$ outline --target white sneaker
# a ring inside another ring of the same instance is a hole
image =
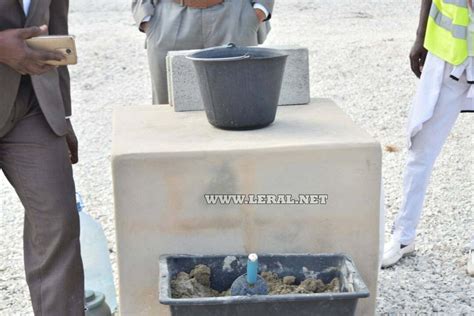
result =
[[[469,276],[474,276],[474,240],[472,240],[467,249],[467,274],[471,275]]]
[[[405,256],[414,252],[415,250],[415,241],[403,247],[399,242],[392,240],[384,246],[384,252],[382,262],[382,268],[386,268],[395,265],[399,260]]]
[[[467,271],[468,275],[472,277],[474,277],[474,249],[470,249],[468,253]]]

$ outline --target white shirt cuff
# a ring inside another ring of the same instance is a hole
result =
[[[253,7],[255,8],[253,9],[259,9],[265,13],[266,18],[268,18],[269,14],[269,11],[261,4],[255,3]]]

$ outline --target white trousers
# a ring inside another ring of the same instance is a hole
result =
[[[425,195],[434,164],[448,136],[467,100],[467,96],[470,86],[467,82],[465,74],[457,81],[449,77],[453,67],[433,55],[429,54],[425,63],[417,94],[413,103],[411,113],[424,113],[425,117],[415,130],[410,130],[410,126],[418,126],[410,123],[415,122],[419,117],[410,117],[409,121],[409,149],[404,173],[402,205],[394,224],[393,235],[394,240],[406,245],[414,241],[416,234],[416,229],[419,223],[422,211]]]

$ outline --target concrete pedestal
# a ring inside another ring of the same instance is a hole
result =
[[[114,114],[113,167],[120,288],[120,315],[167,315],[168,309],[158,302],[158,257],[163,254],[301,253],[343,252],[352,256],[371,293],[371,298],[360,300],[358,315],[373,315],[375,308],[377,276],[378,271],[381,170],[381,149],[378,143],[356,125],[330,100],[315,99],[308,105],[279,108],[275,123],[268,128],[252,131],[223,131],[209,125],[203,112],[175,112],[169,106],[147,106],[118,108]],[[206,202],[205,194],[290,194],[297,197],[301,194],[320,194],[319,204],[210,204]]]

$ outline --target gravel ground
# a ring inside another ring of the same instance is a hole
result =
[[[394,145],[402,150],[384,154],[384,176],[387,211],[387,231],[400,204],[402,173],[405,154],[404,130],[408,107],[416,87],[416,80],[410,71],[407,57],[416,29],[419,1],[399,0],[342,1],[324,0],[286,0],[277,2],[274,14],[273,30],[268,42],[275,44],[299,44],[310,48],[311,60],[311,86],[313,96],[333,98],[356,122],[367,130],[384,145]],[[131,17],[128,0],[110,1],[98,0],[91,3],[80,0],[72,3],[70,18],[71,33],[77,36],[80,64],[71,68],[74,106],[73,122],[80,140],[81,163],[75,167],[77,187],[82,194],[91,213],[104,226],[111,248],[115,249],[113,204],[110,165],[111,119],[114,106],[128,106],[151,103],[151,96],[143,36],[137,32]],[[472,133],[472,115],[466,114],[461,116],[437,163],[427,196],[424,216],[418,232],[418,249],[415,256],[404,259],[401,265],[381,272],[377,312],[382,313],[440,313],[448,315],[474,314],[474,281],[465,274],[466,257],[462,253],[462,246],[468,242],[473,230]],[[22,232],[23,210],[14,192],[4,178],[0,176],[0,315],[32,315],[27,288],[24,279],[22,255]],[[116,255],[114,251],[112,255],[115,270]]]

